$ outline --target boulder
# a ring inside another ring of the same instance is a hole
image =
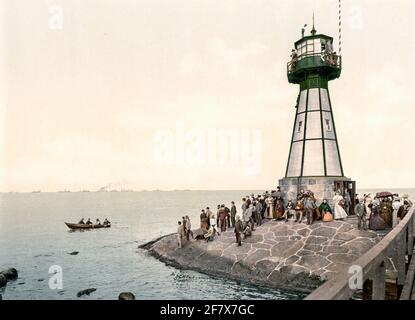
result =
[[[14,280],[18,278],[18,273],[16,269],[15,268],[11,268],[0,272],[0,274],[4,275],[7,280]]]
[[[80,297],[84,295],[88,295],[88,296],[93,292],[97,290],[96,288],[89,288],[78,292],[77,295],[77,297]]]
[[[7,282],[7,278],[2,274],[0,274],[0,288],[6,286]]]
[[[119,294],[118,300],[135,300],[135,295],[133,293],[129,292],[123,292]]]

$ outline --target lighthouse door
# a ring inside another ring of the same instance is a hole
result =
[[[351,201],[350,211],[349,214],[353,215],[355,214],[354,209],[356,202],[356,182],[354,181],[348,181],[347,184],[347,189],[349,193]]]
[[[334,190],[335,192],[339,192],[342,196],[344,192],[344,186],[343,181],[335,181]]]

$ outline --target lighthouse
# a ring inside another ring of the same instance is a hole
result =
[[[331,96],[329,92],[329,82],[340,77],[342,68],[342,57],[334,52],[333,38],[323,34],[318,34],[313,25],[310,35],[306,36],[303,28],[301,40],[296,41],[291,56],[291,60],[287,65],[287,75],[289,84],[299,84],[299,93],[295,108],[295,117],[287,165],[284,178],[279,181],[281,191],[286,195],[286,199],[295,199],[300,190],[309,190],[313,192],[318,200],[327,199],[330,204],[336,191],[344,196],[348,192],[353,203],[356,190],[355,182],[345,176],[341,158],[339,145],[336,130]]]

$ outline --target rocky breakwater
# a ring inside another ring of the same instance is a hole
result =
[[[1,289],[1,288],[6,286],[8,282],[8,281],[15,280],[18,278],[18,273],[16,269],[15,268],[11,268],[3,271],[0,271],[0,291]],[[2,300],[2,294],[0,294],[0,300]],[[2,291],[3,293],[3,290]]]
[[[183,248],[177,249],[176,235],[168,235],[140,247],[162,261],[175,267],[195,270],[206,274],[225,277],[230,279],[278,288],[307,292],[312,291],[342,269],[347,267],[360,256],[378,242],[380,238],[375,232],[358,230],[353,222],[344,221],[317,222],[310,226],[290,221],[286,223],[282,222],[269,221],[256,228],[252,235],[243,241],[242,246],[236,246],[233,229],[223,233],[211,242],[192,240],[184,243]]]

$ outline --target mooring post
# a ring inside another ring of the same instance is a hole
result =
[[[407,247],[408,261],[410,261],[413,251],[414,232],[414,228],[413,223],[409,223],[408,226],[408,238]],[[413,217],[410,219],[414,220]]]
[[[410,222],[408,223],[412,225],[412,229],[414,233],[415,227],[415,222],[414,213],[411,218],[412,222],[413,223]]]
[[[398,297],[400,297],[405,281],[406,275],[406,260],[405,262],[407,246],[406,239],[406,232],[403,232],[399,237],[397,244],[397,266],[398,276],[397,280],[398,292]]]
[[[373,271],[372,280],[372,300],[384,300],[385,298],[385,264],[383,260],[382,263]]]

